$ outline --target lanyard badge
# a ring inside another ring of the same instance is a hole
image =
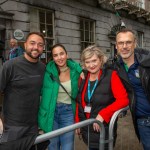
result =
[[[96,79],[96,81],[92,90],[91,92],[90,89],[90,79],[88,82],[88,105],[85,106],[84,111],[84,112],[89,113],[91,112],[91,108],[90,101],[96,87],[98,83],[98,79]]]

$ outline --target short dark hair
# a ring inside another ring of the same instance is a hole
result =
[[[27,35],[26,40],[27,41],[30,36],[34,34],[40,36],[43,40],[45,44],[45,39],[43,34],[39,32],[31,32]]]
[[[122,28],[121,30],[116,33],[116,37],[117,39],[117,35],[120,33],[125,33],[129,32],[133,34],[133,35],[136,40],[136,36],[134,31],[130,29],[126,28]]]
[[[66,49],[62,44],[58,43],[54,45],[51,47],[51,52],[52,54],[53,49],[57,47],[61,47],[63,50],[64,48],[64,50],[66,53],[67,55],[67,50]]]

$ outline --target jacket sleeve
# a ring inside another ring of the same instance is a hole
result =
[[[127,106],[129,103],[129,101],[127,93],[116,71],[113,71],[111,79],[111,86],[112,90],[115,100],[112,104],[108,105],[106,108],[102,109],[99,113],[105,121],[106,122],[108,123],[110,120],[115,111],[116,111]]]

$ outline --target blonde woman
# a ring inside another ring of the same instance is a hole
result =
[[[102,51],[96,46],[90,46],[83,50],[83,51],[81,55],[81,61],[83,66],[86,70],[85,75],[85,79],[83,79],[80,83],[80,89],[78,95],[78,102],[79,100],[76,110],[76,122],[83,121],[90,118],[95,118],[100,121],[103,122],[106,130],[106,136],[108,136],[108,128],[109,122],[114,112],[128,105],[129,102],[127,93],[118,76],[116,72],[110,69],[106,68],[104,64],[106,60],[106,57]],[[99,124],[94,123],[90,128],[89,134],[89,146],[90,150],[98,150],[99,144],[99,135],[100,129],[98,125]],[[80,129],[77,129],[77,133],[83,132],[82,133],[83,140],[87,145],[88,143],[88,132],[87,127],[84,127]],[[105,150],[108,150],[108,144],[105,144]]]

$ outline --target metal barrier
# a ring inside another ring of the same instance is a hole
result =
[[[94,123],[98,123],[101,129],[99,143],[99,150],[104,150],[104,146],[106,142],[107,143],[109,144],[109,150],[113,150],[113,145],[114,137],[113,133],[114,127],[115,122],[117,118],[120,113],[129,109],[129,106],[126,107],[121,109],[115,112],[112,117],[109,124],[109,139],[107,140],[105,140],[105,129],[103,123],[102,123],[99,121],[95,119],[90,119],[74,124],[57,130],[49,132],[49,133],[44,134],[37,137],[34,144],[37,144],[50,139],[65,133],[68,132],[69,132],[78,128],[80,128]]]
[[[110,121],[109,128],[109,141],[108,139],[109,146],[109,150],[113,150],[113,144],[114,138],[113,134],[114,126],[116,120],[118,116],[121,112],[126,111],[129,109],[129,106],[126,107],[121,109],[115,112],[112,117]]]
[[[39,135],[36,139],[34,144],[37,144],[50,139],[65,133],[68,132],[69,132],[78,128],[80,128],[94,123],[98,123],[101,129],[99,143],[99,148],[100,150],[104,150],[105,138],[105,129],[103,123],[102,123],[99,121],[95,119],[90,119],[83,121],[69,126],[53,131],[52,131],[48,133],[42,134],[44,135]]]

